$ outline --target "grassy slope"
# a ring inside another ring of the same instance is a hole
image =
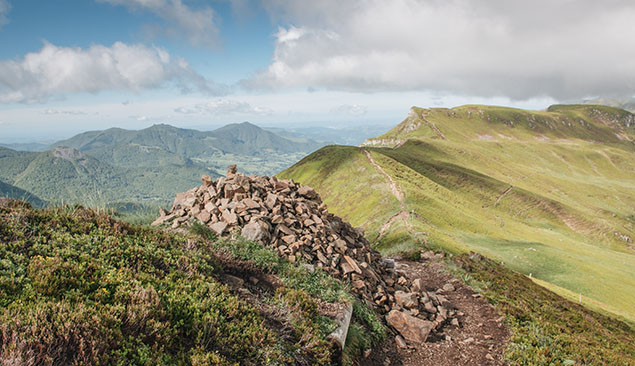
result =
[[[506,315],[506,322],[513,332],[506,351],[507,364],[515,365],[635,365],[635,349],[632,344],[635,331],[624,323],[566,300],[541,286],[534,283],[527,277],[507,269],[499,263],[476,254],[464,254],[452,258],[447,262],[451,271],[473,287],[480,291]]]
[[[615,233],[623,234],[635,238],[634,224],[635,156],[632,143],[621,140],[613,131],[617,130],[623,140],[633,136],[633,125],[619,124],[628,113],[605,107],[552,107],[550,112],[531,112],[495,107],[468,106],[452,109],[414,110],[407,120],[378,139],[393,143],[398,139],[410,139],[399,148],[369,148],[375,161],[399,183],[409,210],[418,213],[409,215],[413,230],[426,232],[429,244],[458,252],[475,250],[502,261],[513,269],[547,283],[562,295],[580,294],[593,305],[635,322],[635,255]],[[315,186],[334,212],[348,218],[351,212],[364,211],[355,197],[347,198],[334,177],[344,174],[332,161],[337,161],[337,147],[331,147],[307,158],[280,175]],[[386,253],[414,250],[417,244],[407,233],[403,224],[398,221],[378,246]],[[381,220],[367,220],[358,214],[353,223],[362,225],[370,234],[377,232]],[[366,192],[370,197],[391,195],[385,185],[382,192]],[[358,171],[354,176],[359,186],[366,178],[364,171]],[[321,168],[321,178],[311,172]],[[376,209],[370,217],[382,217]],[[500,197],[512,185],[512,190]]]
[[[275,365],[298,364],[327,365],[337,356],[325,337],[336,328],[336,323],[321,313],[317,304],[354,300],[342,284],[321,271],[310,272],[300,264],[289,263],[261,245],[243,240],[218,240],[205,225],[195,226],[191,234],[169,234],[160,229],[126,224],[103,214],[77,207],[65,207],[34,211],[23,203],[13,201],[0,206],[0,307],[0,359],[12,364],[171,365]],[[343,360],[350,364],[384,335],[384,329],[375,314],[358,302],[354,302],[352,330],[347,340],[348,348]],[[244,290],[223,285],[221,281],[229,272],[247,283],[250,276],[273,282],[246,296]]]
[[[399,212],[399,205],[390,193],[390,189],[383,176],[374,170],[361,150],[353,147],[333,146],[328,146],[305,158],[289,169],[281,173],[281,177],[293,176],[296,181],[303,182],[311,182],[312,186],[320,192],[332,192],[323,196],[328,207],[357,227],[362,227],[367,230],[367,237],[373,239],[377,237],[380,226],[392,216]]]

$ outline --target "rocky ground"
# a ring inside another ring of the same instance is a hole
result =
[[[440,256],[436,256],[431,252],[424,252],[420,261],[396,260],[397,267],[408,273],[411,279],[420,279],[428,291],[440,291],[457,310],[457,318],[440,332],[428,338],[427,342],[411,347],[401,348],[395,337],[390,337],[383,343],[375,348],[371,354],[360,365],[401,365],[405,366],[426,365],[442,366],[447,365],[503,365],[503,352],[510,335],[509,331],[503,322],[503,316],[479,294],[445,271],[445,265]]]

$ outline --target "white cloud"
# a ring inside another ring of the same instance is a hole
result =
[[[0,27],[1,27],[9,22],[7,15],[9,12],[11,8],[11,6],[7,0],[0,0]]]
[[[190,43],[196,46],[202,46],[213,47],[218,44],[218,37],[219,31],[215,23],[215,12],[212,8],[208,7],[193,9],[184,4],[182,0],[97,0],[97,1],[111,4],[124,6],[129,9],[134,11],[139,10],[147,10],[161,18],[167,23],[163,26],[157,27],[153,27],[150,31],[164,33],[169,36],[186,38]]]
[[[150,119],[150,117],[143,115],[133,115],[128,117],[137,121],[145,121]]]
[[[22,60],[8,60],[0,61],[0,103],[28,103],[43,102],[52,97],[62,96],[67,93],[84,92],[94,93],[105,90],[128,90],[136,92],[149,88],[158,88],[169,82],[174,84],[184,92],[195,90],[211,94],[220,94],[222,87],[215,86],[196,73],[181,59],[174,59],[164,50],[137,44],[130,45],[118,42],[109,47],[96,44],[86,49],[65,47],[59,47],[46,42],[39,52],[26,54]]]
[[[89,113],[84,111],[76,110],[64,110],[48,108],[41,112],[46,115],[69,115],[78,116],[89,115]]]
[[[597,95],[633,95],[635,87],[635,3],[631,0],[612,0],[599,2],[594,0],[539,0],[526,2],[502,0],[475,1],[463,0],[381,0],[321,1],[267,0],[265,6],[275,18],[288,25],[277,32],[273,61],[266,70],[245,82],[246,86],[261,88],[301,88],[314,87],[335,90],[367,92],[417,90],[432,90],[474,96],[505,96],[517,99],[537,97],[551,97],[566,99]]]
[[[357,104],[342,104],[331,109],[332,112],[346,114],[354,116],[362,116],[366,114],[367,113],[367,109],[365,106]]]
[[[175,108],[174,111],[181,114],[210,115],[233,115],[237,114],[248,115],[259,115],[263,116],[272,114],[274,112],[270,109],[265,107],[255,107],[246,102],[223,99],[216,100],[210,101],[204,103],[200,103],[188,106],[183,106]]]

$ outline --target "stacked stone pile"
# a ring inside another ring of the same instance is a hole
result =
[[[393,260],[383,259],[364,237],[362,232],[329,212],[317,193],[310,187],[300,185],[292,181],[263,176],[246,176],[236,172],[236,165],[229,167],[227,175],[214,181],[207,176],[202,177],[203,184],[186,192],[177,194],[170,211],[161,210],[161,215],[152,225],[168,224],[175,229],[195,221],[205,224],[219,235],[224,235],[240,230],[242,236],[271,248],[291,261],[303,261],[323,270],[337,278],[350,283],[352,291],[368,304],[386,315],[386,320],[411,344],[424,342],[431,331],[439,328],[449,321],[453,315],[453,309],[440,293],[426,292],[420,280],[409,281],[404,274],[397,271]]]

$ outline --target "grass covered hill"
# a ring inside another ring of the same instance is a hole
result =
[[[377,317],[349,294],[342,284],[320,271],[309,272],[304,266],[285,261],[275,252],[255,243],[237,239],[218,239],[204,226],[195,226],[190,233],[172,234],[159,229],[127,224],[100,213],[75,206],[36,210],[21,202],[0,199],[0,353],[0,360],[7,364],[62,365],[76,364],[107,365],[329,365],[342,358],[350,365],[364,350],[383,338],[384,329]],[[341,356],[326,338],[338,326],[331,309],[353,302],[353,321],[349,332],[347,352]]]
[[[384,135],[368,140],[363,147],[328,146],[312,154],[279,175],[315,188],[334,213],[365,229],[368,237],[384,254],[417,252],[424,243],[455,253],[475,251],[502,262],[509,268],[531,277],[534,281],[568,298],[633,322],[635,318],[635,251],[635,194],[635,115],[612,107],[584,105],[580,106],[553,106],[543,112],[484,106],[466,106],[449,109],[412,108],[406,120]]]
[[[15,151],[7,149],[0,149],[0,180],[50,202],[81,202],[92,206],[101,207],[118,202],[130,202],[154,205],[166,205],[176,192],[186,189],[199,181],[201,174],[217,175],[201,166],[170,165],[141,167],[123,167],[110,165],[75,149],[64,147],[58,147],[52,150],[39,153]]]
[[[142,130],[129,130],[114,128],[102,131],[92,131],[83,133],[66,140],[57,142],[53,146],[66,146],[74,148],[86,153],[102,161],[116,165],[129,166],[153,166],[157,164],[187,164],[192,162],[188,159],[207,157],[216,153],[242,155],[260,155],[268,153],[286,153],[309,152],[320,146],[315,141],[295,142],[260,128],[248,122],[238,124],[231,124],[212,131],[205,132],[196,130],[179,128],[164,124],[155,125]]]

